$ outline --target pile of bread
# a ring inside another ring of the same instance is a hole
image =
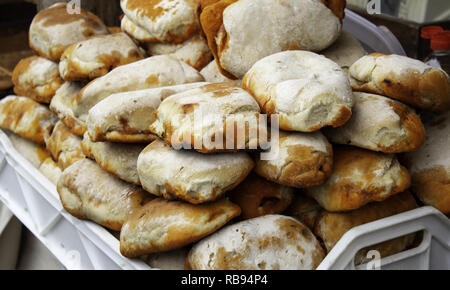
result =
[[[38,55],[22,60],[14,70],[15,95],[0,100],[0,127],[10,131],[11,140],[56,186],[64,209],[78,218],[92,221],[120,234],[120,250],[125,257],[145,259],[152,267],[178,269],[315,269],[346,232],[356,226],[414,209],[420,204],[434,206],[446,214],[450,214],[450,117],[450,79],[444,71],[403,56],[376,54],[367,55],[358,40],[342,31],[345,0],[170,0],[150,1],[122,0],[122,30],[107,28],[96,16],[83,10],[81,14],[68,14],[63,3],[38,12],[30,28],[30,45]],[[388,256],[412,247],[417,239],[413,234],[370,247]],[[271,122],[260,122],[255,130],[244,128],[244,137],[238,140],[234,135],[236,121],[265,117]],[[358,265],[365,262],[367,249],[362,249],[354,260]],[[276,147],[276,158],[261,158]],[[201,122],[194,122],[198,111],[204,116]],[[212,140],[209,144],[194,145],[203,140]],[[420,110],[425,123],[414,109]]]

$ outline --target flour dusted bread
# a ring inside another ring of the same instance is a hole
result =
[[[101,168],[111,174],[125,181],[139,185],[140,183],[137,170],[137,162],[139,154],[145,149],[146,145],[103,142],[92,142],[88,133],[85,133],[81,146],[83,151],[89,158],[94,159]]]
[[[342,26],[341,21],[344,15],[345,1],[295,0],[223,0],[219,1],[202,1],[200,16],[201,26],[208,40],[208,44],[214,55],[221,71],[227,76],[233,78],[242,78],[247,71],[259,60],[267,56],[281,51],[297,49],[301,50],[320,51],[331,45],[339,36]]]
[[[219,83],[215,84],[209,84],[171,96],[163,101],[156,112],[156,120],[150,127],[151,131],[176,148],[192,148],[203,153],[234,151],[245,149],[256,149],[267,145],[267,125],[265,119],[260,114],[260,108],[251,95],[244,90],[229,83]]]
[[[39,144],[44,144],[44,136],[49,135],[57,121],[57,117],[45,106],[40,104],[29,98],[16,96],[9,96],[0,100],[0,127],[4,129],[9,130],[22,137],[30,140]]]
[[[256,157],[256,163],[255,172],[259,175],[271,181],[287,186],[299,188],[305,188],[323,184],[331,174],[333,165],[333,150],[331,145],[321,132],[309,133],[292,133],[280,131],[278,141],[278,149],[274,143],[271,149],[276,155],[268,160],[263,160],[260,153]]]
[[[47,150],[51,153],[53,157],[57,162],[59,167],[63,170],[79,160],[86,158],[81,149],[81,138],[75,135],[60,121],[58,121],[55,126],[53,130],[51,135],[47,138],[45,140]]]
[[[199,28],[198,20],[196,16],[196,12],[198,0],[173,0],[151,1],[129,0],[121,0],[121,6],[123,11],[128,18],[138,26],[148,32],[154,38],[148,40],[166,43],[180,43],[190,38],[193,34],[197,32]]]
[[[56,186],[62,173],[61,169],[55,161],[50,157],[49,157],[40,165],[39,170],[50,182]]]
[[[120,231],[124,223],[135,210],[141,207],[152,198],[151,196],[139,187],[127,183],[112,176],[103,170],[93,161],[89,159],[84,159],[75,163],[64,171],[58,183],[57,189],[62,203],[64,207],[69,213],[78,218],[91,220],[103,226],[116,231]]]
[[[383,95],[400,101],[420,109],[438,112],[446,112],[450,107],[450,80],[448,75],[443,70],[432,67],[420,61],[403,56],[395,55],[387,55],[376,53],[362,58],[352,65],[350,69],[350,73],[353,90]]]
[[[65,82],[57,91],[50,104],[50,110],[55,113],[58,117],[71,131],[74,135],[82,136],[84,131],[86,130],[86,124],[77,118],[74,114],[74,104],[76,97],[81,90],[85,84],[78,82]]]
[[[21,137],[15,134],[7,132],[8,137],[12,144],[15,149],[36,168],[39,168],[50,156],[50,155],[43,146],[29,140]]]
[[[213,83],[230,82],[231,82],[237,85],[237,86],[241,86],[242,80],[233,80],[223,75],[220,71],[215,60],[211,62],[205,67],[200,71],[201,75],[204,77],[205,81]]]
[[[103,36],[98,36],[79,42],[68,47],[63,54],[59,66],[59,71],[62,78],[67,81],[75,81],[87,79],[92,79],[103,76],[111,70],[119,66],[138,61],[144,58],[144,54],[134,42],[133,40],[124,33],[116,33]]]
[[[206,42],[206,41],[200,33],[180,44],[172,44],[154,43],[150,43],[146,44],[146,50],[149,55],[158,55],[167,54],[179,60],[184,62],[198,70],[200,70],[210,63],[212,58],[212,54]]]
[[[326,210],[332,212],[338,212],[354,210],[372,202],[385,200],[391,196],[404,191],[410,187],[411,181],[409,173],[398,161],[394,155],[389,155],[365,150],[354,147],[344,146],[338,146],[334,148],[334,166],[333,171],[329,179],[322,185],[304,190],[319,203]]]
[[[121,21],[121,29],[137,41],[141,43],[142,43],[154,42],[158,40],[146,30],[143,28],[139,26],[132,21],[125,15],[124,15]]]
[[[322,211],[316,223],[314,233],[322,240],[327,251],[331,251],[345,233],[351,229],[358,226],[417,208],[416,202],[410,193],[406,192],[392,197],[382,202],[369,204],[357,210],[345,213],[334,213]],[[403,251],[414,242],[415,234],[412,234],[371,246],[358,252],[355,258],[355,264],[358,265],[367,262],[367,253],[371,250],[378,250],[382,257],[386,257]]]
[[[215,202],[202,205],[193,205],[179,201],[168,201],[161,199],[155,199],[134,213],[123,226],[120,237],[120,250],[123,255],[131,258],[147,254],[169,251],[183,247],[197,241],[221,228],[229,221],[240,214],[240,208],[225,198]]]
[[[81,90],[72,102],[74,116],[83,122],[87,121],[89,110],[99,102],[112,94],[143,89],[167,86],[188,83],[203,81],[203,77],[193,68],[182,62],[169,56],[163,55],[152,57],[126,65],[121,66],[113,70],[104,76],[94,80]]]
[[[419,115],[417,115],[413,109],[401,103],[382,96],[364,93],[354,93],[355,101],[352,118],[344,125],[338,128],[327,128],[325,131],[328,138],[334,143],[351,145],[375,151],[387,153],[399,153],[415,151],[425,142],[426,136],[425,130]]]
[[[343,30],[339,37],[334,44],[333,44],[328,48],[320,53],[335,62],[345,70],[347,70],[358,60],[368,54],[367,53],[358,40],[353,35]]]
[[[40,55],[54,61],[59,61],[65,49],[72,44],[86,39],[92,36],[99,35],[104,35],[109,33],[107,28],[101,20],[93,14],[83,9],[78,13],[74,13],[70,14],[67,9],[67,3],[59,3],[40,11],[34,18],[31,24],[29,32],[29,41],[30,47]]]
[[[263,112],[270,115],[279,114],[279,125],[281,129],[289,131],[312,132],[328,126],[338,127],[344,124],[350,119],[354,102],[351,88],[347,76],[337,64],[324,57],[308,51],[286,51],[266,57],[255,63],[245,76],[243,82],[243,88],[247,90],[255,97]]]
[[[157,88],[114,94],[102,100],[90,109],[87,124],[88,131],[91,138],[94,142],[105,141],[130,143],[141,142],[150,142],[155,140],[156,136],[150,132],[149,127],[155,120],[155,115],[153,114],[159,106],[162,100],[174,94],[194,88],[202,85],[205,83],[192,83],[180,85]]]
[[[191,250],[186,261],[186,268],[194,270],[312,270],[317,268],[325,256],[324,252],[316,238],[308,228],[293,218],[279,215],[269,215],[248,220],[226,227],[214,234],[198,242]]]
[[[175,150],[169,145],[160,140],[156,140],[146,148],[140,155],[138,159],[138,171],[140,180],[144,189],[153,194],[168,199],[178,198],[194,204],[198,204],[216,200],[227,191],[231,190],[244,180],[254,167],[252,159],[245,152],[237,153],[227,153],[211,155],[205,155],[193,151]]]
[[[14,84],[14,91],[17,95],[31,98],[36,101],[42,103],[50,103],[52,98],[63,83],[63,80],[59,77],[58,64],[44,58],[36,56],[31,56],[20,61],[15,68],[13,73],[12,80]]]
[[[293,202],[289,208],[285,211],[285,215],[291,216],[298,220],[312,230],[313,230],[317,219],[322,210],[319,204],[313,199],[304,194],[296,194]]]
[[[445,214],[450,214],[450,152],[449,148],[450,140],[450,116],[442,115],[435,118],[426,123],[427,139],[424,145],[419,150],[407,154],[404,158],[412,177],[412,190],[420,199],[424,204],[433,206],[441,211]]]
[[[243,219],[249,219],[270,214],[278,214],[283,213],[286,208],[291,204],[294,198],[294,194],[295,190],[292,188],[276,184],[266,180],[254,174],[250,174],[245,180],[232,191],[229,195],[232,201],[241,207],[242,212],[241,217]]]
[[[187,255],[188,255],[189,247],[178,249],[172,251],[156,253],[145,256],[144,260],[150,267],[154,269],[169,270],[184,270],[185,262]]]

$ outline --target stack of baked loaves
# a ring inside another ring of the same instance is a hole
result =
[[[344,234],[353,227],[413,209],[418,206],[410,188],[423,204],[434,206],[446,214],[450,214],[450,119],[446,114],[450,106],[450,79],[445,72],[404,56],[376,54],[367,55],[357,40],[342,30],[345,0],[170,0],[152,1],[122,0],[122,32],[108,28],[95,16],[85,11],[80,14],[68,14],[63,3],[37,13],[30,29],[30,45],[38,55],[21,61],[14,72],[15,95],[0,101],[0,126],[18,135],[9,135],[18,149],[56,185],[64,208],[76,217],[93,221],[120,234],[120,250],[125,257],[145,259],[152,267],[175,269],[315,269]],[[417,239],[413,234],[370,247],[388,256],[412,247]],[[424,126],[416,110],[432,112]],[[356,263],[365,263],[367,248],[357,254]],[[402,154],[406,168],[399,161],[396,154]]]

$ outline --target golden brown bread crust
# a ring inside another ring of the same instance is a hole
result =
[[[450,214],[450,176],[447,171],[444,167],[440,166],[440,167],[429,169],[424,170],[412,175],[412,190],[419,198],[424,204],[433,206],[445,214]]]
[[[124,225],[120,239],[120,250],[123,256],[132,258],[148,254],[168,251],[183,247],[201,239],[216,231],[223,226],[229,221],[240,214],[240,208],[225,198],[215,202],[202,205],[193,205],[178,201],[169,201],[157,198],[153,200],[132,214]]]
[[[417,208],[415,200],[409,192],[404,192],[379,203],[371,203],[357,210],[345,213],[333,213],[323,210],[317,220],[314,231],[317,236],[321,238],[328,252],[332,249],[346,232],[355,227],[407,211]],[[405,236],[364,249],[357,254],[356,263],[360,264],[364,261],[365,255],[363,254],[373,249],[380,251],[382,257],[390,256],[403,250],[413,242],[411,236]]]
[[[380,202],[385,200],[391,196],[404,191],[410,187],[411,182],[411,178],[406,168],[400,165],[394,156],[388,156],[378,153],[354,147],[344,146],[335,146],[334,170],[331,176],[326,183],[320,186],[306,189],[307,193],[318,201],[321,206],[329,211],[336,212],[350,211],[360,208],[368,203],[376,201]]]
[[[273,183],[255,175],[257,174],[250,174],[245,180],[232,191],[230,193],[230,200],[239,205],[242,210],[241,219],[249,219],[271,214],[281,214],[292,203],[294,196],[294,189]]]
[[[32,68],[31,63],[41,58],[37,56],[33,56],[21,60],[14,69],[12,77],[12,81],[14,84],[14,93],[19,96],[23,96],[31,98],[36,101],[40,103],[50,103],[53,97],[58,89],[64,82],[58,74],[50,79],[46,80],[46,84],[41,86],[44,86],[45,88],[42,92],[38,92],[35,84],[27,82],[23,83],[19,82],[19,77],[24,74]],[[33,81],[32,79],[27,81]]]
[[[313,199],[304,194],[297,194],[293,202],[285,212],[286,215],[291,216],[298,220],[307,226],[312,230],[313,230],[317,219],[322,210],[319,204]]]
[[[345,14],[346,0],[321,0],[323,4],[329,8],[333,13],[334,14],[342,21],[345,16]]]
[[[352,83],[352,90],[377,94],[389,97],[418,108],[435,112],[447,112],[450,108],[450,80],[443,70],[429,69],[422,74],[414,70],[409,70],[399,75],[393,73],[385,74],[383,82],[377,82],[373,80],[366,82],[357,80]],[[369,56],[382,57],[386,55],[379,53],[375,53]]]

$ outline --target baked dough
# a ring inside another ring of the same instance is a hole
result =
[[[162,55],[152,57],[126,65],[121,66],[113,70],[104,76],[96,79],[83,88],[71,102],[74,116],[84,123],[87,121],[89,110],[99,102],[112,94],[117,93],[137,90],[151,88],[203,81],[203,77],[193,68],[178,60],[166,55]]]
[[[227,153],[211,155],[206,155],[191,151],[177,150],[174,149],[160,140],[156,140],[146,148],[140,155],[138,159],[138,171],[140,180],[144,189],[153,194],[168,199],[178,198],[194,204],[199,204],[216,200],[226,192],[231,190],[244,180],[254,167],[254,164],[250,156],[243,152],[239,153]]]
[[[420,109],[438,112],[446,112],[450,107],[450,80],[448,75],[443,70],[432,67],[420,61],[403,56],[395,55],[387,55],[375,53],[362,58],[352,65],[350,69],[351,83],[354,90],[382,95],[392,98]]]
[[[31,24],[29,32],[29,43],[31,48],[43,57],[59,62],[62,54],[68,46],[96,35],[104,35],[109,33],[107,28],[101,20],[93,14],[81,8],[81,13],[68,14],[66,3],[58,3],[46,9],[39,11],[34,18]]]
[[[209,64],[212,58],[212,54],[208,46],[206,41],[200,33],[195,35],[191,38],[187,40],[180,44],[149,43],[145,45],[146,50],[149,55],[161,55],[166,54],[186,63],[191,66],[200,71],[202,69],[208,64]]]
[[[20,61],[15,68],[13,72],[12,80],[15,86],[14,89],[15,94],[31,98],[36,101],[42,103],[49,103],[57,91],[63,83],[63,81],[60,77],[58,69],[58,64],[44,58],[36,56],[31,56]]]
[[[159,106],[162,100],[174,94],[188,90],[202,85],[205,83],[192,83],[187,84],[127,92],[114,94],[102,100],[90,109],[87,124],[88,131],[93,142],[105,141],[131,143],[142,142],[150,142],[156,139],[156,136],[150,132],[149,127],[155,120],[154,112]]]
[[[203,205],[194,206],[180,201],[168,201],[161,199],[154,199],[132,215],[123,226],[120,237],[120,250],[123,255],[131,258],[146,254],[162,252],[168,251],[180,248],[197,241],[221,228],[229,221],[240,214],[240,210],[238,206],[225,199]]]
[[[259,60],[275,53],[287,50],[301,50],[320,51],[330,46],[339,36],[342,26],[341,21],[344,15],[345,1],[297,0],[224,0],[220,1],[203,1],[201,8],[200,17],[201,26],[208,40],[208,44],[214,55],[222,72],[230,78],[242,78],[247,71]]]
[[[324,252],[316,238],[308,228],[293,218],[279,215],[267,215],[228,226],[197,243],[191,250],[186,261],[186,268],[194,270],[312,270],[317,268],[325,256]]]
[[[95,37],[79,42],[68,47],[63,54],[59,66],[59,71],[62,78],[67,81],[77,81],[87,79],[94,79],[103,76],[116,67],[138,61],[143,59],[145,55],[135,43],[132,39],[128,37],[125,33],[117,33],[108,35]]]
[[[322,185],[304,190],[319,203],[326,210],[332,212],[339,212],[355,210],[371,202],[380,201],[385,200],[391,196],[404,191],[410,187],[411,181],[408,171],[398,161],[394,155],[388,155],[348,146],[338,146],[334,148],[334,167],[333,172],[328,180]]]
[[[215,84],[209,84],[171,96],[163,101],[156,112],[156,120],[150,127],[150,131],[157,135],[176,148],[193,148],[199,152],[205,153],[235,151],[245,149],[255,149],[266,146],[268,142],[267,133],[267,124],[264,118],[260,114],[260,108],[252,96],[242,89],[230,83],[219,83]]]
[[[406,164],[412,176],[412,190],[424,204],[433,206],[441,211],[445,214],[450,214],[450,152],[449,148],[450,140],[450,117],[446,114],[435,118],[426,123],[427,139],[424,145],[417,151],[407,154],[404,158]]]
[[[6,130],[9,130],[25,138],[42,145],[44,144],[44,137],[49,135],[57,121],[57,117],[45,106],[40,104],[29,98],[16,96],[8,96],[0,100],[0,127]]]
[[[143,28],[137,25],[132,21],[125,15],[124,15],[121,21],[121,29],[137,41],[143,44],[150,42],[154,42],[158,40],[157,39],[147,31]]]
[[[229,194],[231,201],[239,205],[242,211],[241,218],[244,219],[249,219],[270,214],[280,214],[284,212],[287,207],[291,204],[294,198],[294,194],[295,190],[292,188],[276,184],[266,180],[254,174],[251,174]]]
[[[156,253],[145,256],[144,260],[150,267],[154,269],[167,270],[184,270],[185,262],[187,256],[190,248],[186,246],[185,248],[177,249],[172,251],[166,252]]]
[[[255,63],[245,76],[243,80],[243,87],[253,95],[259,104],[263,112],[269,115],[279,114],[279,125],[281,129],[289,131],[312,132],[317,131],[326,126],[338,127],[344,124],[350,119],[354,102],[351,88],[347,76],[337,64],[324,57],[308,51],[285,51],[264,58]]]
[[[320,237],[326,247],[327,251],[331,251],[344,234],[351,229],[358,226],[417,208],[416,202],[410,193],[406,192],[392,197],[382,202],[369,204],[357,210],[345,213],[333,213],[322,211],[316,223],[315,232],[316,236]],[[403,251],[414,242],[415,234],[412,234],[381,243],[361,250],[356,255],[354,264],[359,265],[368,262],[366,257],[369,250],[378,250],[382,257],[387,257]]]
[[[49,158],[51,158],[49,153],[43,146],[21,137],[18,135],[12,133],[6,132],[14,148],[27,160],[34,166],[32,167],[38,168]]]
[[[112,176],[103,170],[93,161],[89,159],[84,159],[75,163],[64,171],[58,183],[57,189],[63,206],[70,214],[80,219],[91,220],[103,226],[116,231],[120,231],[122,226],[132,213],[150,200],[151,196],[139,187],[127,183]]]
[[[71,131],[60,121],[58,121],[55,126],[51,135],[47,138],[45,138],[46,147],[48,151],[52,154],[53,158],[57,161],[59,167],[63,170],[79,160],[86,158],[81,149],[81,138],[71,133]]]
[[[50,110],[55,113],[58,117],[71,131],[74,135],[82,136],[84,131],[86,130],[86,124],[75,117],[73,111],[73,101],[84,86],[84,84],[79,82],[65,82],[56,92],[50,104]]]
[[[82,149],[85,155],[92,159],[94,159],[101,168],[111,174],[125,181],[139,185],[140,185],[137,169],[137,162],[139,154],[145,149],[146,145],[134,144],[113,143],[107,142],[92,142],[87,131],[81,144]]]
[[[401,153],[415,151],[425,142],[426,136],[425,130],[419,115],[417,115],[413,109],[401,103],[385,97],[377,95],[362,93],[354,93],[355,103],[352,118],[344,125],[338,128],[326,128],[324,132],[329,139],[334,143],[351,145],[375,151],[387,153]]]
[[[278,140],[279,150],[278,156],[274,157],[269,160],[261,160],[259,153],[255,158],[256,162],[255,172],[259,175],[273,182],[287,186],[299,188],[305,188],[319,185],[324,183],[331,174],[333,165],[333,150],[331,145],[321,132],[309,133],[292,133],[280,131]],[[274,147],[270,150],[274,151]]]
[[[198,0],[152,0],[148,1],[136,0],[121,0],[120,3],[123,11],[129,19],[142,29],[146,30],[149,34],[153,36],[154,41],[165,43],[181,43],[195,34],[199,28],[198,20],[196,16],[196,12]]]
[[[295,197],[293,202],[289,208],[285,212],[286,215],[293,217],[305,225],[313,231],[317,219],[322,210],[319,204],[313,199],[304,194],[297,194]]]
[[[205,81],[213,83],[229,82],[233,83],[238,86],[241,86],[242,82],[242,80],[233,80],[223,75],[220,71],[215,60],[211,62],[199,72],[204,77]]]
[[[39,170],[50,182],[56,186],[62,173],[61,169],[55,161],[50,157],[49,157],[40,165]]]
[[[359,41],[353,35],[343,30],[340,36],[335,43],[325,50],[319,53],[330,59],[339,65],[344,71],[348,71],[351,65],[352,65],[358,60],[368,54],[367,53]]]

